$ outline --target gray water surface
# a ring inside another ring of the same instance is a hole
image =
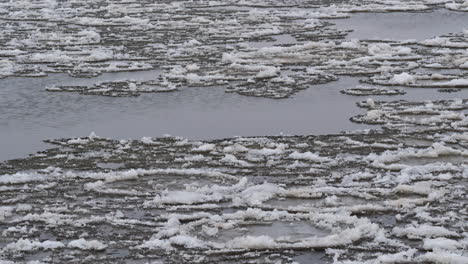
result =
[[[243,96],[224,92],[224,87],[184,88],[176,92],[143,94],[138,97],[115,98],[111,97],[82,95],[75,93],[56,93],[44,91],[44,87],[54,84],[71,82],[84,83],[100,80],[114,80],[132,75],[134,79],[146,79],[155,75],[157,71],[106,74],[96,79],[76,79],[63,75],[54,75],[43,78],[8,78],[0,80],[0,147],[0,160],[16,158],[44,148],[42,140],[52,138],[85,136],[94,131],[98,136],[117,138],[140,138],[144,136],[160,136],[167,134],[195,139],[210,139],[237,136],[249,136],[291,134],[323,134],[338,133],[342,131],[369,128],[349,121],[349,117],[365,112],[354,104],[367,98],[344,95],[338,91],[358,85],[358,78],[350,77],[342,77],[337,81],[322,85],[312,86],[289,99],[279,100]],[[397,99],[445,99],[467,97],[467,90],[456,93],[440,93],[435,89],[406,89],[409,93]],[[396,99],[398,97],[380,96],[375,98]]]
[[[436,9],[430,12],[402,12],[380,13],[358,13],[354,14],[348,19],[339,19],[331,20],[339,29],[346,30],[354,30],[346,36],[349,39],[383,39],[402,40],[413,39],[419,41],[450,33],[459,32],[468,28],[468,15],[464,12],[460,12],[450,11],[446,9]]]
[[[45,91],[45,87],[57,84],[92,84],[98,81],[126,79],[155,79],[159,70],[149,71],[125,73],[108,73],[96,78],[86,79],[72,78],[64,74],[55,74],[42,78],[10,78],[0,79],[0,160],[18,158],[46,147],[42,140],[52,138],[85,136],[94,130],[99,136],[117,138],[140,138],[144,136],[160,136],[167,134],[195,139],[210,139],[237,136],[250,136],[288,134],[323,134],[338,133],[342,131],[369,128],[349,121],[349,117],[365,112],[354,104],[367,98],[344,95],[338,91],[348,88],[354,88],[358,83],[358,77],[340,77],[339,81],[322,85],[312,86],[288,99],[278,100],[243,96],[224,92],[225,87],[185,88],[175,92],[142,94],[138,97],[115,98],[99,96],[81,95],[77,93],[54,93]],[[341,29],[354,29],[349,38],[371,38],[424,39],[432,36],[458,31],[468,26],[468,17],[465,13],[437,10],[431,13],[386,13],[382,14],[366,13],[355,14],[349,19],[332,20]],[[466,90],[455,93],[440,93],[435,89],[406,89],[408,94],[397,97],[375,97],[393,100],[402,99],[410,100],[463,98],[468,95]],[[294,43],[295,39],[289,36],[277,36],[278,43],[251,43],[254,47],[269,46],[273,44],[285,44],[289,41]]]
[[[7,159],[21,156],[44,147],[40,140],[49,138],[85,136],[94,130],[99,136],[119,138],[139,138],[145,136],[160,136],[168,134],[196,139],[222,138],[236,136],[277,135],[281,133],[292,134],[312,134],[335,133],[345,130],[360,128],[349,121],[349,117],[362,111],[355,106],[356,98],[339,94],[340,90],[356,85],[358,80],[353,78],[343,78],[337,82],[316,86],[300,93],[292,99],[278,100],[243,96],[224,92],[224,87],[185,88],[176,92],[143,94],[137,97],[114,98],[110,97],[81,95],[76,93],[55,93],[44,91],[44,87],[54,83],[71,82],[73,79],[61,74],[40,79],[24,78],[9,78],[0,80],[0,107],[2,114],[0,118],[0,159]],[[130,73],[107,74],[99,79],[117,79]],[[152,72],[131,74],[144,79],[146,74],[155,74]]]

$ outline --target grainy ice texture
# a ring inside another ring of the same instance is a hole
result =
[[[1,1],[0,14],[5,23],[0,38],[0,78],[10,76],[37,77],[53,73],[66,73],[75,77],[94,77],[107,72],[135,71],[162,68],[163,72],[144,85],[127,79],[120,82],[105,82],[87,86],[68,85],[47,87],[47,91],[76,92],[87,94],[109,96],[134,96],[144,92],[161,92],[173,91],[182,86],[205,86],[226,85],[226,92],[235,92],[243,95],[273,98],[285,98],[311,86],[337,80],[337,75],[359,75],[371,77],[369,82],[387,85],[404,85],[422,87],[456,87],[468,85],[464,71],[451,74],[414,73],[418,69],[464,69],[468,67],[466,49],[468,45],[466,32],[460,32],[419,41],[413,39],[353,40],[345,39],[349,30],[341,30],[332,23],[333,19],[345,19],[357,12],[430,12],[436,9],[466,11],[466,2],[454,3],[450,1],[352,1],[268,1],[262,0],[250,1],[59,1]]]
[[[49,96],[62,92],[91,101],[105,98],[107,104],[121,104],[124,113],[126,100],[147,93],[188,93],[190,89],[223,89],[252,100],[284,99],[321,85],[331,84],[341,78],[352,81],[336,95],[357,99],[363,113],[345,117],[356,124],[374,125],[376,129],[320,135],[230,137],[223,139],[192,140],[172,136],[123,140],[96,136],[47,140],[53,147],[29,156],[0,163],[0,264],[21,263],[362,263],[468,263],[468,99],[456,98],[468,85],[468,31],[462,29],[421,40],[386,38],[350,39],[346,31],[332,21],[351,18],[356,13],[413,12],[418,15],[435,12],[463,14],[468,11],[468,1],[422,0],[258,1],[57,1],[0,1],[0,79],[70,75],[72,81],[39,88]],[[130,78],[94,81],[109,73],[144,70],[154,74],[142,80]],[[437,99],[402,97],[422,88],[438,88]],[[8,115],[20,121],[25,115]]]
[[[129,262],[140,263],[155,261],[178,263],[183,261],[233,263],[292,263],[296,260],[317,258],[316,263],[383,263],[387,262],[410,263],[466,263],[467,231],[468,125],[466,100],[416,102],[362,102],[360,106],[369,108],[366,115],[353,117],[354,121],[369,123],[385,123],[383,130],[346,133],[337,135],[274,137],[242,137],[211,141],[191,141],[181,138],[143,138],[139,140],[116,140],[101,138],[93,134],[85,138],[50,140],[55,147],[27,158],[5,162],[0,167],[0,178],[2,246],[1,257],[10,260],[39,259],[45,263],[78,262]]]

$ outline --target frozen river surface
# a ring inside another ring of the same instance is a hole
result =
[[[23,263],[327,263],[345,264],[358,263],[468,263],[468,181],[468,1],[292,1],[100,1],[0,1],[0,133],[0,212],[0,264]]]

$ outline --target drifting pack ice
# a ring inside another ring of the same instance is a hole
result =
[[[116,1],[39,1],[0,1],[0,16],[3,22],[0,37],[0,78],[21,77],[39,78],[59,74],[94,81],[86,85],[73,83],[41,87],[47,92],[73,93],[88,98],[95,96],[125,97],[158,92],[183,93],[186,87],[223,88],[227,93],[284,100],[314,86],[337,81],[343,76],[358,76],[361,84],[341,90],[343,96],[384,96],[385,100],[363,99],[357,105],[364,113],[350,117],[351,122],[368,125],[376,128],[326,135],[310,135],[235,137],[220,139],[191,140],[172,136],[122,140],[97,136],[94,132],[85,137],[46,140],[53,147],[27,157],[0,162],[0,263],[339,263],[468,263],[468,116],[468,98],[399,100],[410,89],[427,88],[447,92],[458,92],[468,87],[468,29],[420,40],[370,39],[348,39],[349,30],[340,29],[333,21],[364,12],[468,12],[468,1],[418,0],[269,1],[265,0],[241,1]],[[93,79],[106,73],[144,71],[155,73],[150,78],[97,81]]]

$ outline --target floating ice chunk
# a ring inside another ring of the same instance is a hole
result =
[[[408,55],[412,53],[412,49],[408,47],[399,47],[396,52],[396,54],[401,55]]]
[[[108,18],[82,17],[77,17],[72,20],[75,23],[80,25],[101,26],[107,26],[119,24],[130,25],[136,25],[148,27],[152,26],[149,19],[143,19],[134,17],[124,16],[125,17],[115,18]]]
[[[295,160],[292,164],[288,165],[287,168],[292,169],[307,167],[310,167],[310,164],[304,163],[297,160]]]
[[[468,44],[465,42],[456,42],[447,37],[436,37],[434,38],[425,40],[420,42],[420,44],[427,46],[434,47],[432,46],[439,47],[460,48],[464,48],[468,47]]]
[[[253,20],[257,20],[257,19],[262,17],[267,16],[270,14],[268,10],[259,9],[255,8],[251,9],[250,9],[248,14],[248,18]]]
[[[306,73],[312,75],[316,75],[325,74],[325,72],[317,69],[314,67],[309,67],[306,69]]]
[[[23,54],[27,53],[26,52],[18,49],[13,49],[15,50],[0,50],[0,56],[15,56]],[[1,63],[1,61],[4,61],[2,60],[0,60],[0,65]]]
[[[354,39],[350,41],[347,41],[340,43],[339,47],[343,48],[352,49],[356,49],[361,48],[361,45],[359,40],[356,40]]]
[[[63,243],[55,241],[49,241],[49,240],[41,242],[37,241],[32,241],[28,239],[19,239],[18,241],[8,244],[4,247],[4,251],[17,252],[33,251],[38,250],[50,250],[55,249],[62,248],[65,246]]]
[[[456,140],[468,142],[468,133],[464,133],[460,134],[453,134],[451,137],[451,139],[455,139]]]
[[[233,53],[223,53],[222,56],[222,60],[220,60],[224,63],[236,63],[238,59],[237,55]]]
[[[200,68],[201,67],[196,64],[190,64],[186,66],[186,69],[189,71],[196,71],[200,69]]]
[[[233,248],[254,249],[263,249],[274,248],[278,245],[277,244],[274,240],[274,239],[269,236],[264,235],[262,236],[247,236],[237,237],[230,241],[226,243],[228,247]]]
[[[171,237],[169,240],[170,243],[174,245],[182,246],[186,248],[202,248],[206,247],[205,243],[201,240],[195,237],[187,235],[176,235],[178,236]]]
[[[83,61],[92,62],[96,62],[110,60],[114,58],[113,54],[109,51],[97,50],[93,50],[89,52],[91,53],[90,54],[82,59]]]
[[[448,9],[459,11],[468,11],[468,1],[465,1],[461,3],[446,3],[445,6]]]
[[[274,184],[268,183],[264,183],[260,185],[255,185],[247,188],[237,197],[233,201],[234,204],[240,204],[259,205],[275,196],[284,192],[284,189]]]
[[[318,18],[344,18],[349,17],[349,14],[345,12],[348,10],[345,8],[341,8],[334,4],[327,6],[323,6],[318,9],[318,12],[313,12],[315,13],[314,16]]]
[[[137,85],[134,83],[129,83],[128,85],[128,89],[131,91],[136,91],[137,89]]]
[[[101,39],[101,37],[99,33],[95,31],[87,29],[85,30],[81,30],[80,32],[76,33],[80,40],[80,43],[85,43],[89,44],[94,43],[99,43]]]
[[[12,214],[12,210],[13,212],[14,207],[10,206],[0,206],[0,221],[4,221],[5,218],[11,216]]]
[[[221,200],[223,198],[219,195],[212,195],[195,192],[189,191],[174,191],[169,193],[166,195],[160,196],[156,196],[153,201],[157,204],[192,204],[208,202]]]
[[[392,263],[407,262],[412,260],[414,256],[417,251],[416,249],[409,249],[409,250],[393,254],[382,255],[378,257],[375,263],[388,263],[388,264]]]
[[[327,197],[326,197],[324,201],[324,205],[329,206],[336,206],[340,205],[339,200],[338,202],[338,197],[336,195],[332,195]]]
[[[0,60],[0,78],[3,76],[7,76],[11,75],[15,72],[15,68],[14,63],[9,60],[3,59],[4,60]]]
[[[191,17],[191,22],[203,24],[209,24],[213,22],[213,21],[205,17],[197,16],[192,18]]]
[[[168,250],[172,249],[171,243],[169,241],[165,240],[155,239],[150,239],[152,240],[146,241],[142,244],[138,246],[137,247],[137,248],[154,249],[163,249]]]
[[[431,250],[443,249],[448,250],[455,250],[464,247],[463,243],[459,242],[455,240],[444,238],[442,238],[438,237],[440,238],[430,239],[425,239],[424,242],[424,249]]]
[[[464,264],[468,263],[468,257],[461,255],[462,254],[453,253],[445,251],[439,251],[435,252],[428,252],[418,257],[417,260],[423,262],[435,263],[448,264]]]
[[[86,183],[84,186],[85,189],[88,190],[98,190],[106,184],[102,181],[98,181],[96,182]]]
[[[178,228],[180,225],[181,224],[177,217],[170,217],[167,222],[166,225],[166,227],[171,228]]]
[[[445,82],[437,83],[438,86],[451,87],[456,87],[461,86],[463,87],[468,86],[468,79],[453,79],[455,80],[451,80],[447,82]]]
[[[88,138],[91,140],[95,140],[93,139],[99,138],[99,135],[98,137],[94,131],[92,131],[88,136]]]
[[[306,19],[304,22],[304,28],[309,29],[317,27],[320,23],[318,19],[312,18],[310,19]]]
[[[271,78],[276,76],[279,75],[280,69],[276,67],[266,67],[261,71],[257,73],[256,78],[262,79],[267,78]]]
[[[43,174],[31,172],[32,173],[24,172],[17,172],[17,173],[9,175],[10,174],[0,175],[0,183],[5,184],[15,184],[31,182],[38,181],[44,181],[48,177],[44,175]]]
[[[183,43],[183,46],[188,47],[192,47],[201,45],[202,43],[197,40],[193,39],[190,40]]]
[[[44,53],[36,53],[30,56],[28,60],[31,62],[70,62],[76,60],[72,57],[67,55],[60,51],[50,51],[52,52]]]
[[[16,207],[16,211],[19,212],[28,212],[32,210],[32,206],[29,204],[18,204]],[[0,217],[1,219],[1,215]]]
[[[384,43],[377,43],[379,44],[375,44],[369,45],[368,50],[369,54],[370,54],[374,56],[391,56],[389,57],[396,55],[408,55],[412,53],[412,49],[408,47],[402,47],[400,46],[394,47],[388,44]]]
[[[321,157],[315,153],[307,152],[302,153],[295,151],[289,155],[289,158],[299,160],[307,160],[315,162],[324,162],[329,161],[329,159],[325,157]]]
[[[264,36],[270,35],[274,35],[282,33],[282,31],[277,27],[273,26],[270,28],[258,29],[253,31],[247,32],[242,33],[241,36],[243,38],[250,38]]]
[[[186,73],[187,73],[188,69],[183,67],[179,65],[176,65],[172,67],[169,73],[171,77],[173,74],[174,76],[178,75],[182,75]]]
[[[142,137],[142,139],[140,141],[143,143],[148,145],[155,144],[155,143],[151,137]]]
[[[367,105],[371,108],[374,108],[375,107],[375,103],[373,99],[372,98],[368,98],[366,101]]]
[[[395,193],[396,192],[405,193],[414,193],[424,195],[428,195],[434,192],[434,191],[431,187],[433,183],[434,182],[428,181],[421,181],[423,182],[418,182],[413,185],[400,185],[394,188]]]
[[[283,153],[284,153],[288,146],[288,145],[280,143],[280,144],[277,145],[275,149],[268,148],[258,149],[250,149],[248,153],[253,155],[262,156],[266,156],[279,155]]]
[[[202,228],[203,233],[209,236],[214,236],[218,233],[219,229],[216,227],[209,227],[205,225],[203,225]]]
[[[183,160],[186,161],[193,162],[197,162],[206,161],[210,159],[209,157],[206,157],[200,154],[197,154],[199,155],[195,155],[186,157],[185,156]]]
[[[213,144],[207,143],[208,144],[203,144],[197,147],[192,150],[194,152],[210,152],[214,150],[215,150],[216,146],[217,145]]]
[[[448,3],[454,1],[452,0],[424,0],[423,2],[427,4],[443,4]]]
[[[210,83],[211,82],[218,81],[223,82],[223,80],[227,77],[225,76],[220,74],[212,75],[204,75],[204,76],[193,73],[190,73],[184,76],[178,76],[179,78],[184,79],[190,84],[198,84],[206,82]]]
[[[78,145],[82,144],[86,144],[90,141],[88,139],[76,138],[75,139],[71,139],[67,141],[67,144]]]
[[[393,233],[398,236],[401,237],[405,236],[409,238],[432,237],[457,237],[460,235],[455,232],[449,230],[443,227],[438,226],[434,226],[426,224],[424,224],[417,226],[408,226],[403,228],[399,227],[395,227],[393,230]]]
[[[86,240],[82,238],[81,239],[75,240],[72,241],[68,243],[68,247],[71,248],[75,248],[83,250],[95,250],[99,251],[103,250],[108,247],[107,246],[101,242],[96,240]]]
[[[371,161],[373,166],[381,168],[394,169],[411,169],[411,166],[406,166],[402,164],[393,164],[403,159],[412,158],[438,158],[436,157],[451,155],[468,156],[468,151],[464,150],[461,150],[447,146],[442,143],[433,143],[430,147],[421,149],[409,148],[402,149],[394,151],[388,150],[384,152],[379,155],[373,154],[369,154],[366,160]],[[377,110],[371,110],[374,111],[379,111]],[[419,170],[422,168],[418,168]]]
[[[228,146],[223,149],[223,152],[228,153],[235,153],[246,152],[249,150],[246,147],[237,143],[234,144],[230,146]]]
[[[271,79],[271,82],[277,83],[294,84],[296,81],[292,78],[288,76],[281,76]]]
[[[230,164],[239,165],[245,167],[249,167],[253,165],[243,160],[240,160],[236,158],[237,157],[231,154],[227,154],[219,161]]]
[[[468,61],[465,62],[459,65],[460,68],[463,69],[468,69]],[[441,64],[440,66],[442,66]]]
[[[369,54],[373,55],[390,54],[392,49],[390,45],[388,44],[381,43],[377,44],[374,44],[369,46],[368,49]]]
[[[393,76],[393,78],[388,82],[391,84],[400,85],[404,85],[413,84],[416,82],[416,78],[413,76],[405,72],[398,74]]]

